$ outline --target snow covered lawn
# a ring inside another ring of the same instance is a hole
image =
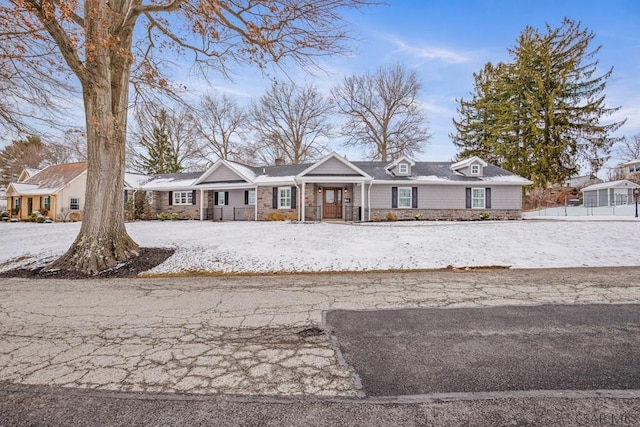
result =
[[[269,222],[250,222],[220,223],[193,221],[157,221],[129,223],[127,228],[132,237],[143,247],[175,247],[176,253],[150,273],[208,272],[267,272],[355,271],[397,269],[421,269],[474,266],[509,266],[513,268],[526,268],[640,265],[639,237],[640,221],[529,221],[445,222],[413,222],[349,224]],[[62,254],[72,242],[80,227],[80,223],[37,224],[33,223],[0,223],[0,233],[3,242],[0,251],[0,271],[22,266],[39,266]]]

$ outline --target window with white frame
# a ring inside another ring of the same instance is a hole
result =
[[[480,174],[480,165],[476,164],[472,164],[474,165],[471,165],[471,173],[472,175],[476,175]]]
[[[400,163],[398,166],[398,170],[399,174],[405,174],[405,175],[409,173],[409,165],[406,163]]]
[[[255,205],[255,190],[248,190],[248,196],[247,194],[248,203],[246,204],[251,205]]]
[[[193,204],[193,193],[190,191],[177,191],[173,192],[173,204],[176,205],[189,205]]]
[[[79,210],[80,208],[80,199],[76,197],[71,197],[70,200],[70,205],[69,203],[70,210]]]
[[[483,188],[472,188],[472,208],[480,208],[484,209],[485,207],[485,189]]]
[[[43,208],[47,210],[49,210],[51,209],[50,196],[44,196],[42,202],[42,207],[40,208]]]
[[[153,191],[146,191],[145,194],[146,203],[150,205],[153,205],[154,195],[153,196]]]
[[[226,194],[224,191],[220,191],[218,192],[217,193],[217,205],[220,206],[226,205]]]
[[[281,209],[290,209],[291,207],[291,187],[279,187],[278,190],[278,208]]]
[[[408,187],[401,187],[399,188],[398,189],[398,208],[411,208],[412,206],[412,188]]]
[[[14,206],[15,210],[20,210],[20,198],[18,197],[14,199]]]

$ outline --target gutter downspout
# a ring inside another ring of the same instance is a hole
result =
[[[370,221],[371,221],[371,190],[373,182],[374,181],[370,181],[369,186],[368,192],[367,209],[367,220]]]
[[[303,221],[306,217],[306,199],[305,195],[306,189],[306,182],[304,181],[302,182],[301,193],[302,193],[300,197],[301,201],[300,209],[300,213],[301,221]]]
[[[201,189],[200,192],[200,221],[203,221],[204,219],[204,189]]]

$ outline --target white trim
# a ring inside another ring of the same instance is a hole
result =
[[[338,160],[346,166],[362,176],[362,177],[371,179],[373,178],[356,166],[335,152],[332,152],[324,158],[309,167],[297,175],[296,179],[304,178],[303,177],[317,168],[331,159],[334,158]],[[351,179],[347,175],[342,178],[343,182],[346,179]],[[313,177],[314,179],[317,177]]]
[[[472,156],[472,157],[465,159],[462,160],[458,162],[451,165],[450,164],[450,169],[456,171],[465,167],[469,166],[474,163],[478,163],[482,165],[482,167],[484,167],[488,166],[488,163],[479,157],[477,156]]]
[[[482,187],[472,187],[471,190],[471,209],[486,209],[486,188]],[[476,190],[481,190],[482,192],[482,206],[474,206],[474,191]]]
[[[193,205],[193,190],[187,190],[185,191],[172,191],[172,204],[176,206],[184,206]],[[184,193],[186,194],[185,198],[186,202],[185,203],[179,202],[176,201],[176,193]],[[191,201],[189,201],[189,198],[191,198]]]
[[[277,187],[277,209],[292,209],[291,207],[291,203],[292,195],[291,188],[290,186],[286,186],[284,187]],[[287,205],[283,205],[281,204],[282,200],[282,191],[286,191],[287,189],[289,192],[289,204]]]
[[[397,197],[397,209],[411,209],[412,207],[413,192],[412,187],[397,187],[397,192],[398,190]],[[401,206],[400,203],[400,190],[409,190],[409,202],[408,206]]]
[[[204,209],[205,203],[203,202],[204,200],[204,191],[202,188],[200,191],[200,221],[203,221],[204,219]]]
[[[392,169],[400,163],[404,161],[408,163],[409,165],[414,166],[415,166],[415,162],[407,156],[403,155],[387,165],[385,167],[386,170],[390,170]]]
[[[201,183],[223,165],[230,169],[234,173],[241,179],[245,180],[248,183],[253,183],[255,179],[248,177],[232,165],[234,163],[221,159],[217,161],[195,181],[192,185],[197,185]],[[213,182],[209,184],[214,184]]]

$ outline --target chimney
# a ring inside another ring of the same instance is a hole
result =
[[[281,166],[285,165],[285,161],[284,158],[276,158],[275,161],[275,165],[277,166]]]

